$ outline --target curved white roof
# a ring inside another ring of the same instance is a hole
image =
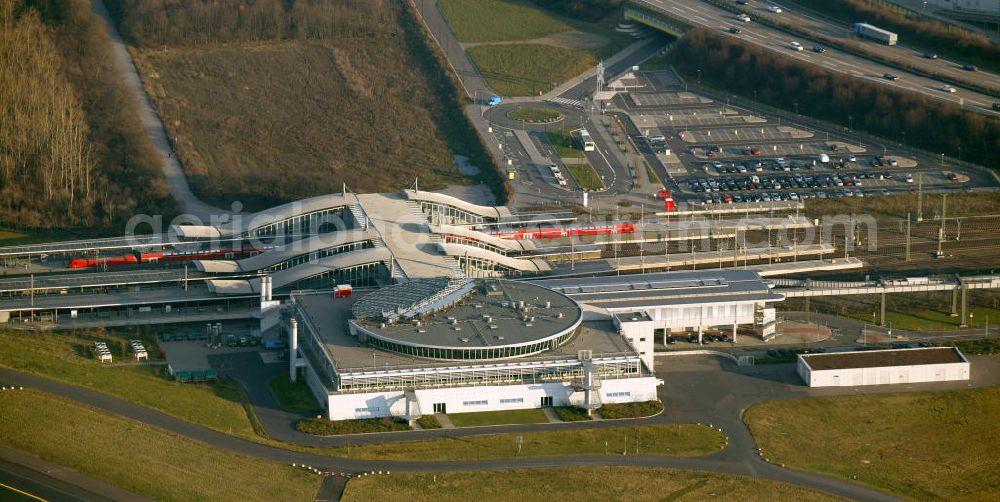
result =
[[[498,218],[509,217],[512,213],[507,207],[501,206],[483,206],[471,203],[452,196],[435,192],[421,191],[416,191],[408,189],[403,191],[403,195],[407,200],[416,201],[424,201],[447,205],[487,218]]]
[[[537,249],[537,245],[533,241],[529,240],[502,239],[464,226],[444,225],[429,225],[430,232],[437,234],[448,234],[475,240],[504,250],[517,252],[533,250]]]
[[[447,255],[457,257],[461,257],[468,256],[473,258],[491,261],[514,270],[525,272],[539,272],[552,270],[549,264],[543,260],[537,259],[525,259],[509,257],[483,248],[461,244],[453,243],[440,243],[438,247]]]

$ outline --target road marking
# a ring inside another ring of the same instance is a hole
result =
[[[48,500],[34,495],[30,493],[21,490],[0,482],[0,487],[6,488],[12,491],[31,498],[40,501],[44,502],[48,502]]]

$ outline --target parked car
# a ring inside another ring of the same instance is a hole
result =
[[[973,71],[973,72],[978,70],[978,66],[971,64],[966,64],[962,66],[962,69],[968,71]]]
[[[284,339],[276,338],[268,339],[264,344],[264,349],[274,350],[283,349],[287,348],[287,343]]]
[[[948,85],[943,85],[937,88],[943,92],[950,93],[955,93],[957,89],[953,87]]]
[[[826,52],[826,49],[822,47],[818,46],[813,46],[812,49],[813,52],[818,53],[822,53]]]
[[[938,55],[936,53],[930,52],[925,52],[923,55],[924,58],[931,59],[938,59]]]

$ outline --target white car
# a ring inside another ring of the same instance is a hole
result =
[[[751,17],[745,13],[740,13],[740,14],[736,16],[736,19],[743,22],[749,22],[751,21]]]
[[[789,43],[789,47],[793,50],[798,51],[803,51],[803,47],[800,43],[796,41],[793,41]]]
[[[937,89],[941,90],[940,91],[948,93],[955,93],[956,91],[957,90],[953,87],[948,85],[943,85]]]
[[[905,178],[905,182],[908,183],[914,183],[914,180],[912,174],[907,174]]]
[[[781,13],[783,12],[781,8],[780,7],[775,5],[772,5],[768,7],[768,11],[772,13]]]

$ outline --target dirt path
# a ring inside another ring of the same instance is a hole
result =
[[[547,45],[574,49],[589,50],[598,49],[605,46],[610,42],[608,38],[602,35],[577,31],[569,31],[538,38],[525,40],[485,42],[480,42],[462,43],[462,47],[467,48],[478,46],[489,45],[528,44]]]
[[[92,8],[97,15],[103,19],[112,43],[112,54],[121,78],[137,105],[141,122],[151,141],[159,154],[161,167],[164,173],[171,194],[178,203],[182,211],[200,219],[206,224],[230,214],[230,212],[206,204],[198,199],[191,190],[185,175],[167,138],[167,134],[160,118],[154,109],[141,81],[138,72],[122,38],[114,24],[102,0],[92,0]]]

